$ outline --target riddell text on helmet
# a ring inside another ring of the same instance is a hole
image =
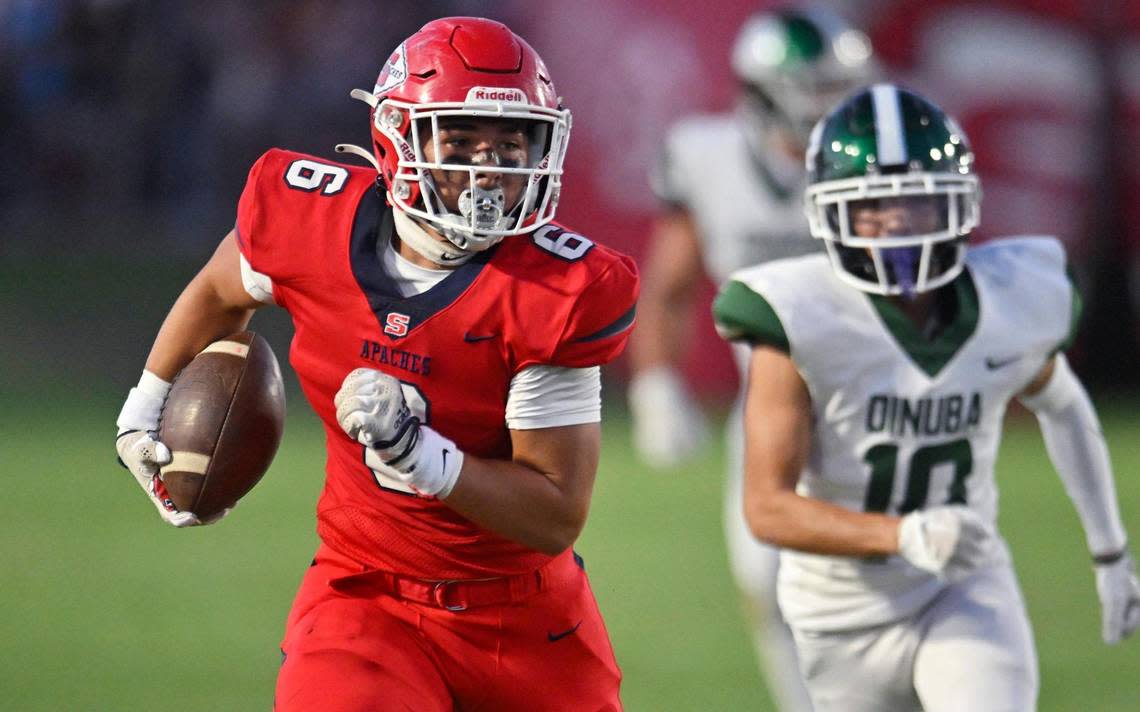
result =
[[[527,97],[521,90],[514,88],[480,87],[472,87],[468,92],[465,102],[490,102],[527,103]]]

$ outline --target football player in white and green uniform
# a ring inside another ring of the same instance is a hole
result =
[[[1072,337],[1081,301],[1066,275],[1064,249],[1049,237],[1012,237],[967,250],[965,240],[978,221],[980,192],[967,139],[953,121],[928,100],[890,84],[877,84],[852,95],[815,126],[807,156],[809,185],[804,195],[811,228],[828,252],[742,270],[721,290],[713,309],[723,336],[752,345],[745,411],[745,511],[752,532],[780,548],[779,603],[793,631],[804,677],[817,712],[891,712],[895,710],[1035,710],[1039,678],[1031,630],[1005,542],[996,531],[997,499],[994,468],[1006,406],[1015,397],[1037,414],[1050,456],[1078,510],[1095,566],[1105,642],[1115,643],[1140,626],[1140,592],[1116,499],[1108,455],[1093,405],[1061,353]]]
[[[758,13],[741,26],[730,59],[740,86],[739,105],[731,113],[695,115],[681,119],[670,130],[650,182],[661,204],[643,271],[643,288],[639,302],[639,325],[630,343],[634,375],[629,392],[636,450],[644,461],[655,466],[675,466],[694,453],[708,431],[703,415],[689,396],[677,367],[692,340],[689,313],[705,275],[720,285],[737,269],[764,261],[819,251],[819,242],[811,239],[802,209],[803,156],[813,124],[842,97],[871,79],[871,53],[868,39],[831,12],[807,7]],[[768,685],[782,712],[798,712],[811,708],[798,675],[793,644],[775,606],[776,551],[752,538],[743,519],[741,499],[742,444],[740,408],[735,407],[727,424],[728,469],[724,524],[732,570],[747,606],[754,641]],[[739,347],[734,355],[742,369],[747,363],[747,349]]]

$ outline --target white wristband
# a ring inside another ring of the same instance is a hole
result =
[[[141,391],[149,395],[165,400],[172,387],[172,383],[164,380],[149,370],[144,370],[136,387]]]
[[[421,426],[419,434],[420,441],[416,460],[404,471],[408,476],[408,484],[422,494],[445,498],[450,495],[459,477],[464,462],[464,453],[454,442],[427,426]]]
[[[162,379],[150,371],[144,370],[137,386],[131,389],[117,419],[116,424],[120,433],[131,430],[152,431],[157,429],[163,406],[173,384]]]

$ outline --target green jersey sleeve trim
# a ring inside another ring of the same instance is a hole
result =
[[[718,332],[727,341],[743,341],[755,344],[765,344],[777,348],[786,353],[790,353],[790,345],[782,324],[774,309],[765,298],[739,281],[731,280],[723,287],[713,303],[713,313]]]

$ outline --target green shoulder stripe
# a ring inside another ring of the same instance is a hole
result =
[[[789,343],[783,327],[773,308],[765,298],[739,281],[731,280],[720,291],[713,304],[713,313],[718,332],[727,341],[746,341],[754,344],[761,343],[775,347],[786,353],[790,351]]]
[[[1083,310],[1083,301],[1076,283],[1073,272],[1070,265],[1066,265],[1066,272],[1068,276],[1071,290],[1070,320],[1068,332],[1063,340],[1057,347],[1056,352],[1062,352],[1067,350],[1072,344],[1077,334],[1079,323]]]

